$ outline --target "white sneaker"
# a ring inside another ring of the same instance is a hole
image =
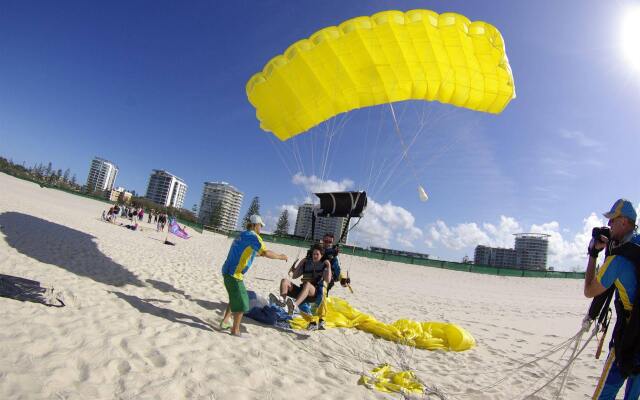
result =
[[[286,301],[287,310],[289,315],[293,315],[295,311],[299,310],[298,309],[297,304],[296,306],[293,300],[294,299],[288,298]]]
[[[269,296],[269,300],[270,304],[274,304],[280,307],[285,307],[286,303],[272,293],[270,293]]]

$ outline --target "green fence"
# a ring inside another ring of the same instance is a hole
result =
[[[349,245],[342,245],[340,253],[359,257],[425,266],[429,267],[491,275],[524,277],[555,278],[584,279],[584,272],[573,272],[551,271],[518,269],[514,268],[506,268],[484,265],[471,264],[421,258],[376,252],[366,249]],[[269,242],[305,248],[310,248],[311,242],[296,237],[265,234],[260,234],[263,240]],[[230,232],[207,227],[203,229],[214,231],[232,237],[237,236],[239,232],[235,231]]]

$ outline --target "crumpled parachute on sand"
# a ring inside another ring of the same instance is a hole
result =
[[[440,322],[418,322],[406,319],[401,319],[391,324],[386,324],[377,320],[372,316],[363,313],[355,309],[345,300],[335,297],[327,297],[326,302],[326,313],[324,320],[327,328],[339,327],[344,328],[355,328],[388,340],[422,349],[433,350],[439,349],[443,350],[462,351],[475,347],[475,340],[469,332],[455,324]],[[311,322],[317,322],[319,317],[306,314],[292,319],[290,324],[293,329],[306,329]]]
[[[358,384],[364,385],[369,388],[388,393],[394,392],[403,394],[412,393],[420,394],[424,393],[425,389],[424,385],[418,381],[412,371],[406,371],[394,372],[388,364],[382,364],[372,370],[370,374],[361,376]]]

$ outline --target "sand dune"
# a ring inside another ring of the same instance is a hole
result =
[[[0,398],[7,399],[188,399],[340,399],[394,398],[357,385],[359,374],[383,362],[409,364],[426,384],[440,388],[451,399],[520,399],[542,385],[556,366],[544,360],[518,371],[496,387],[483,389],[505,375],[505,371],[574,335],[590,302],[583,298],[581,280],[500,277],[467,273],[358,258],[343,254],[340,260],[352,277],[355,294],[338,287],[332,294],[346,299],[358,309],[388,323],[400,318],[454,322],[469,330],[477,340],[477,348],[463,353],[418,351],[374,338],[362,331],[334,329],[310,334],[288,333],[245,319],[249,339],[237,339],[216,329],[227,300],[219,270],[231,243],[227,237],[211,233],[195,234],[187,241],[174,237],[175,247],[163,245],[166,234],[156,232],[150,224],[142,223],[143,231],[133,231],[101,221],[100,214],[107,204],[32,184],[0,173],[0,273],[32,279],[54,288],[67,307],[57,308],[0,297]],[[604,360],[594,360],[595,343],[591,343],[574,366],[563,399],[586,399],[592,392]],[[273,291],[290,266],[282,261],[258,259],[246,278],[247,287],[265,295]],[[297,248],[267,243],[269,247],[294,259],[301,251]],[[553,399],[555,384],[532,398]]]

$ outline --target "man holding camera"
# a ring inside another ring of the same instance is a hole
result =
[[[632,203],[624,199],[620,199],[615,202],[610,211],[603,214],[608,220],[608,227],[594,228],[593,237],[588,248],[589,257],[585,277],[584,292],[585,296],[591,298],[602,294],[615,285],[615,300],[617,320],[612,337],[609,355],[592,399],[615,399],[617,393],[626,380],[625,399],[638,399],[640,395],[640,307],[634,307],[639,289],[637,268],[640,268],[640,236],[636,232],[636,221],[637,215]],[[600,251],[606,248],[606,257],[602,266],[596,272],[596,262]]]

